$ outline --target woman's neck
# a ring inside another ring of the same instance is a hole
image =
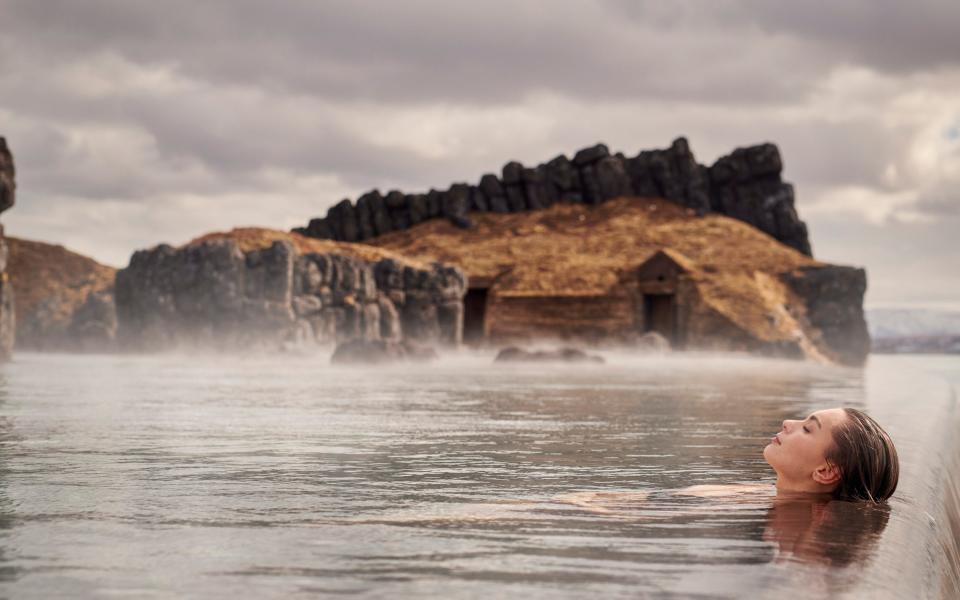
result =
[[[798,482],[786,479],[778,474],[776,485],[777,495],[798,494],[830,495],[834,489],[833,486],[825,486],[814,481],[810,481]]]

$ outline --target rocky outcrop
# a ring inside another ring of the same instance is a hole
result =
[[[8,255],[8,249],[5,242],[3,228],[0,224],[0,361],[9,359],[12,353],[15,339],[15,318],[13,289],[6,271]],[[5,139],[0,136],[0,213],[12,207],[15,203],[15,197],[16,187],[14,161]]]
[[[870,349],[871,341],[863,309],[863,300],[867,285],[865,270],[858,268],[827,265],[802,267],[781,275],[782,279],[803,302],[804,312],[800,316],[819,332],[825,353],[836,362],[849,365],[862,365]]]
[[[308,225],[294,231],[311,237],[353,242],[367,240],[395,231],[404,230],[429,219],[445,218],[460,228],[469,228],[472,224],[471,213],[501,213],[540,210],[559,202],[597,205],[618,197],[633,196],[663,198],[690,209],[699,215],[714,212],[746,222],[783,243],[807,255],[812,255],[806,228],[795,211],[793,186],[781,180],[782,160],[776,145],[766,144],[737,149],[708,167],[697,163],[686,139],[681,137],[665,149],[643,151],[633,157],[610,153],[606,145],[600,144],[580,150],[569,160],[564,154],[531,169],[514,160],[503,166],[500,175],[484,174],[475,186],[457,182],[444,191],[432,190],[426,194],[409,194],[392,190],[383,197],[377,189],[363,194],[355,205],[346,199],[330,208],[325,217],[311,220]]]
[[[16,336],[16,349],[36,351],[110,351],[114,349],[116,322],[113,300],[113,281],[116,270],[60,246],[11,237],[7,239],[9,250],[8,273],[17,293]]]
[[[517,347],[510,347],[500,350],[493,362],[548,362],[604,364],[605,360],[601,356],[589,354],[580,349],[567,347],[553,350],[538,350],[532,351]]]
[[[368,243],[421,261],[434,260],[462,267],[471,283],[465,326],[475,343],[500,346],[538,343],[621,346],[638,350],[649,341],[656,348],[668,345],[677,350],[734,351],[856,365],[862,364],[868,350],[862,312],[864,277],[862,269],[829,266],[777,241],[744,222],[711,212],[698,217],[694,210],[660,199],[625,197],[607,201],[595,207],[574,203],[558,203],[546,209],[516,213],[471,213],[472,228],[459,230],[438,219],[373,239]]]
[[[428,346],[420,346],[408,341],[387,340],[383,339],[377,340],[353,339],[337,345],[331,359],[331,364],[377,365],[398,362],[426,362],[438,358],[436,351]]]
[[[237,350],[334,343],[357,339],[369,341],[401,341],[455,345],[460,342],[466,281],[460,270],[437,263],[423,266],[389,256],[369,259],[371,249],[354,248],[349,244],[310,244],[295,234],[271,241],[267,247],[249,247],[242,234],[208,237],[179,248],[164,245],[134,253],[128,267],[116,273],[117,336],[123,348],[149,350],[180,348],[224,348]],[[285,234],[269,232],[274,239]]]
[[[781,181],[782,161],[778,148],[771,143],[737,149],[732,153],[717,160],[708,170],[709,178],[710,207],[713,211],[745,222],[770,235],[785,245],[792,247],[807,255],[812,256],[806,225],[799,218],[795,209],[793,185]]]

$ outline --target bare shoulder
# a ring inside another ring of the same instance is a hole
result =
[[[739,483],[737,484],[716,484],[698,485],[690,486],[674,491],[674,494],[678,495],[711,498],[710,497],[745,496],[763,496],[775,494],[775,487],[769,484],[751,484]]]
[[[635,508],[643,504],[649,496],[648,492],[639,491],[629,492],[598,492],[593,491],[589,492],[577,492],[560,495],[553,498],[555,502],[574,505],[597,513],[609,513],[624,509]]]

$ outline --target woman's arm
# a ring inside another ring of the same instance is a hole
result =
[[[775,493],[775,487],[769,484],[737,483],[739,484],[709,484],[689,486],[672,492],[676,495],[700,497],[708,498],[715,497],[771,495]]]

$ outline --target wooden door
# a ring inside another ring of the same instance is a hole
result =
[[[675,296],[671,294],[649,294],[644,296],[645,317],[644,324],[644,332],[653,331],[662,335],[672,343],[674,343],[675,327]]]

